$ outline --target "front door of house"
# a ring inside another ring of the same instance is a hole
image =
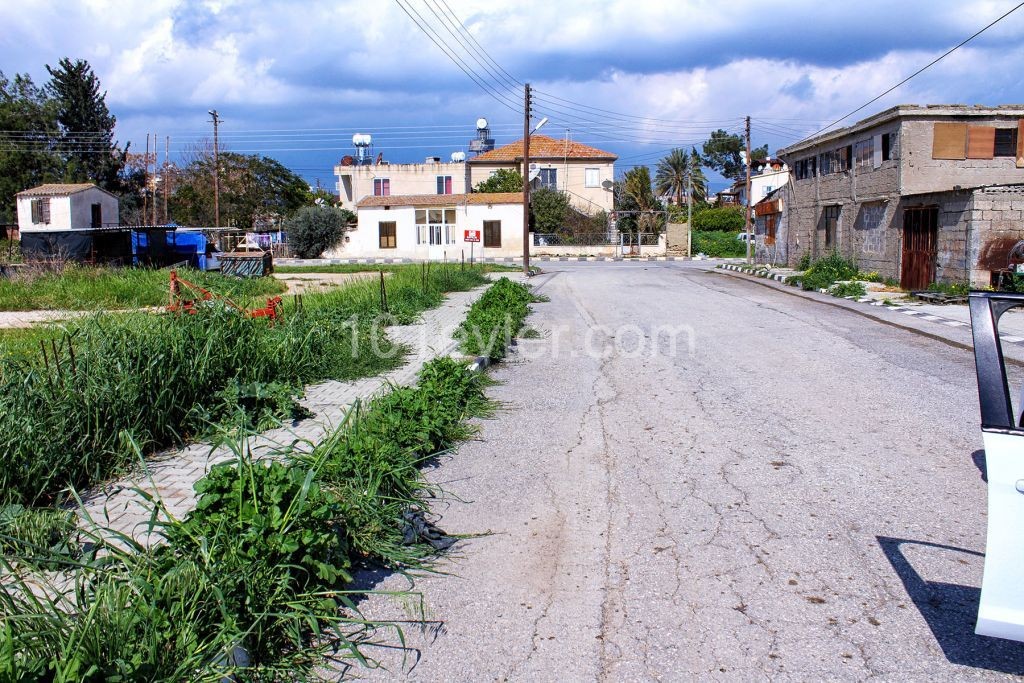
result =
[[[916,207],[905,210],[903,216],[903,238],[901,272],[901,287],[906,290],[924,290],[934,281],[937,252],[937,239],[938,207]]]

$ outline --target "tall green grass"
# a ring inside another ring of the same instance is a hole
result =
[[[217,680],[232,674],[239,680],[304,680],[329,655],[372,666],[362,649],[379,625],[363,621],[348,586],[353,563],[371,561],[395,567],[422,566],[435,551],[408,532],[406,519],[411,510],[426,510],[433,492],[418,470],[430,458],[473,434],[467,418],[489,414],[494,405],[483,394],[489,380],[446,357],[424,365],[416,387],[397,388],[361,407],[350,420],[305,456],[284,450],[258,462],[247,453],[243,436],[233,443],[237,460],[216,466],[197,486],[198,507],[183,520],[171,519],[155,500],[149,528],[159,543],[145,547],[128,537],[90,522],[83,534],[91,547],[81,558],[47,555],[45,549],[23,542],[20,553],[0,559],[7,576],[0,584],[0,679],[56,681],[99,680]],[[60,578],[72,579],[73,591],[62,591]],[[64,574],[49,572],[53,561],[60,561]]]
[[[233,310],[214,304],[201,308],[199,315],[97,315],[67,323],[60,337],[43,340],[38,354],[0,355],[0,503],[47,504],[57,499],[64,486],[84,488],[122,472],[132,461],[132,443],[138,443],[144,452],[182,442],[208,430],[211,423],[232,412],[235,406],[224,405],[225,390],[234,385],[288,385],[297,393],[304,384],[327,379],[355,379],[388,370],[400,364],[402,352],[386,338],[382,322],[410,323],[424,310],[441,304],[445,291],[466,290],[487,281],[478,270],[411,267],[387,278],[386,307],[377,281],[365,281],[288,302],[283,322],[276,325],[243,317]]]
[[[107,310],[166,305],[168,301],[169,269],[111,268],[80,266],[69,266],[58,272],[37,272],[0,280],[0,311],[61,310]],[[224,276],[214,272],[205,272],[188,269],[178,269],[181,277],[220,295],[243,300],[285,292],[286,287],[282,282],[270,277],[244,279]]]

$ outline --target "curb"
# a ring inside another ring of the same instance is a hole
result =
[[[918,319],[940,324],[950,327],[971,329],[971,325],[965,322],[916,310],[912,307],[891,304],[887,305],[882,301],[867,297],[857,298],[851,297],[835,297],[853,302],[875,307],[883,307],[887,310],[902,313]],[[786,277],[779,274],[769,274],[765,269],[752,270],[731,264],[720,264],[718,268],[738,273],[745,276],[772,280],[785,284]],[[1000,334],[1001,341],[1024,348],[1024,338],[1008,334]],[[821,292],[827,294],[826,290]]]
[[[349,259],[335,258],[301,259],[295,258],[275,258],[275,264],[283,266],[355,265],[410,264],[430,261],[423,259],[399,258],[353,258]],[[602,256],[531,256],[530,261],[561,262],[637,261],[684,261],[687,257],[665,256],[609,257]],[[513,263],[522,262],[522,257],[485,257],[473,259],[479,263]],[[458,260],[450,260],[451,264],[462,263]]]
[[[489,357],[481,356],[477,356],[469,366],[469,370],[473,372],[481,372],[491,365],[491,361]]]

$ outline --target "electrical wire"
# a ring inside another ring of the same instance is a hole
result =
[[[913,73],[875,97],[843,116],[808,136],[810,138],[818,135],[862,110],[908,82],[994,26],[1024,6],[1024,2],[1021,2],[999,17]]]

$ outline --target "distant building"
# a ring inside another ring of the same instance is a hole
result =
[[[445,195],[416,194],[415,195],[365,196],[357,205],[358,225],[345,233],[343,244],[324,255],[335,258],[372,258],[458,261],[463,257],[496,257],[519,256],[523,251],[523,198],[521,193],[461,194]],[[479,233],[480,242],[472,243],[466,240],[466,230]]]
[[[545,187],[565,192],[574,207],[591,216],[600,211],[611,212],[613,207],[614,163],[618,157],[614,154],[577,142],[536,134],[530,136],[530,164],[538,173],[531,187]],[[474,187],[502,168],[516,169],[521,173],[529,173],[523,169],[523,142],[521,139],[470,158],[466,163],[469,172],[468,187]]]
[[[1010,247],[1024,236],[1024,106],[902,105],[886,110],[853,125],[804,140],[777,152],[788,165],[793,180],[782,189],[784,219],[777,228],[776,259],[793,264],[805,253],[817,258],[833,251],[856,261],[862,269],[898,279],[904,288],[923,289],[931,282],[968,280],[976,286],[988,285],[1005,266]]]
[[[129,231],[119,229],[118,199],[110,193],[92,184],[45,184],[16,194],[18,221],[22,253],[28,258],[49,258],[58,257],[76,260],[107,260],[131,257],[131,237]]]
[[[452,152],[449,161],[442,161],[441,157],[427,157],[423,163],[388,163],[381,154],[374,158],[370,149],[370,135],[357,134],[354,138],[357,154],[344,157],[334,169],[341,207],[355,211],[363,198],[414,195],[458,195],[470,193],[475,186],[504,167],[522,172],[523,145],[521,140],[493,149],[493,140],[486,137],[472,141],[481,153],[467,159],[464,152]],[[548,187],[566,193],[574,207],[590,216],[600,211],[610,212],[613,208],[614,154],[583,144],[536,134],[531,136],[530,162],[537,172],[532,188]],[[486,129],[480,129],[479,133],[487,135]]]

